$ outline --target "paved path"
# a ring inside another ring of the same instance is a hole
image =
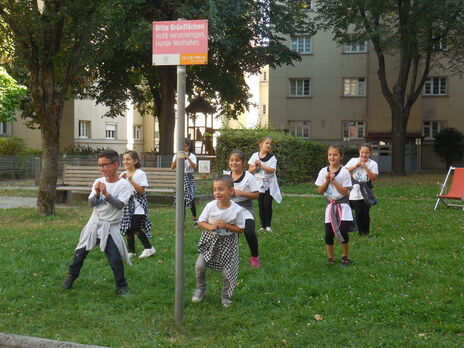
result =
[[[58,341],[54,340],[39,338],[35,337],[25,336],[10,334],[0,333],[0,347],[11,348],[102,348],[101,346],[78,344],[78,343]]]
[[[0,196],[0,209],[5,209],[23,207],[35,207],[37,202],[37,198],[25,197]]]

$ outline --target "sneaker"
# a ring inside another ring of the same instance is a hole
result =
[[[266,227],[266,231],[269,232],[271,232],[272,234],[273,231],[271,227]]]
[[[257,231],[260,232],[266,231],[266,229],[265,228],[261,228]]]
[[[334,265],[335,262],[334,259],[330,258],[328,258],[327,263],[329,265]]]
[[[117,291],[118,296],[123,296],[127,293],[128,289],[128,287],[126,286],[120,286],[122,287],[117,287],[116,291]]]
[[[71,274],[68,274],[65,279],[62,285],[63,288],[66,289],[71,289],[74,281],[75,281],[76,277]]]
[[[343,256],[341,260],[341,264],[345,266],[348,266],[350,263],[350,261],[348,257],[347,256]]]
[[[232,303],[232,301],[230,299],[226,298],[222,298],[222,303],[223,307],[227,308],[228,306],[229,308]]]
[[[130,258],[137,256],[136,255],[136,253],[134,252],[129,252],[128,254]]]
[[[200,227],[198,221],[199,220],[194,220],[193,227],[195,228],[199,228]]]
[[[206,295],[206,291],[198,289],[196,289],[191,299],[191,300],[193,303],[197,303],[202,301]]]
[[[258,268],[260,267],[259,256],[257,257],[250,257],[251,263],[251,267],[254,268]]]
[[[139,258],[145,258],[153,255],[157,252],[156,251],[154,247],[149,248],[151,249],[144,249],[142,253],[140,254]]]

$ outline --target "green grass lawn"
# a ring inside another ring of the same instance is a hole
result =
[[[125,267],[130,291],[124,298],[116,297],[113,276],[105,255],[96,248],[87,258],[80,277],[69,292],[60,288],[82,229],[91,211],[84,204],[59,210],[57,216],[38,218],[33,209],[13,209],[0,211],[0,331],[4,332],[114,347],[207,346],[376,347],[462,347],[464,330],[464,249],[463,210],[441,208],[434,212],[435,198],[444,175],[413,175],[405,178],[380,176],[374,190],[380,204],[371,209],[373,238],[363,238],[351,233],[350,250],[351,266],[343,267],[339,262],[342,249],[337,245],[335,249],[338,263],[333,266],[326,265],[323,225],[324,198],[310,196],[305,197],[285,196],[281,205],[274,203],[273,233],[258,234],[262,268],[252,270],[249,265],[249,250],[244,237],[240,238],[241,260],[238,283],[231,308],[221,307],[220,293],[222,279],[220,273],[208,270],[208,295],[202,303],[192,304],[190,298],[195,287],[194,265],[197,255],[196,247],[201,231],[192,228],[189,220],[185,236],[185,274],[184,325],[179,329],[174,320],[175,210],[166,206],[150,206],[154,237],[152,241],[158,253],[149,259],[135,259],[133,267]],[[313,183],[282,188],[284,193],[316,193]],[[142,246],[137,242],[138,252]]]

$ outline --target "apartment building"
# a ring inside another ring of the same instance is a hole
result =
[[[108,109],[104,106],[96,104],[94,100],[80,100],[76,99],[65,102],[61,127],[60,144],[60,151],[70,145],[76,145],[89,146],[94,148],[109,147],[120,153],[132,149],[140,153],[151,152],[159,141],[159,134],[157,123],[152,116],[142,116],[132,104],[128,103],[125,115],[114,118],[103,117]],[[39,129],[31,129],[27,127],[25,122],[18,116],[17,121],[0,123],[0,136],[16,136],[24,139],[29,148],[41,148],[41,137]]]
[[[390,109],[382,94],[377,72],[378,68],[377,59],[374,49],[367,41],[351,45],[341,46],[332,40],[332,33],[320,32],[313,36],[302,35],[290,38],[287,43],[291,49],[300,53],[302,60],[293,66],[283,66],[277,69],[262,68],[260,79],[260,94],[259,109],[261,124],[287,130],[296,136],[324,143],[336,143],[355,147],[366,141],[373,145],[373,156],[378,160],[383,171],[389,171],[391,167],[391,122]],[[464,81],[463,76],[447,71],[432,70],[422,92],[412,109],[407,129],[406,170],[411,171],[431,169],[444,169],[444,164],[440,162],[433,152],[433,136],[444,127],[455,127],[464,133]],[[392,67],[388,74],[391,78],[391,85],[396,75],[394,57],[390,57],[388,66]]]

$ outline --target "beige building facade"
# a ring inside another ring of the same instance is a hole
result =
[[[355,147],[367,141],[373,145],[373,154],[387,172],[391,168],[390,147],[391,120],[390,109],[382,94],[377,72],[378,68],[377,58],[374,50],[368,42],[361,42],[355,45],[341,46],[332,40],[332,33],[320,32],[311,37],[303,35],[289,39],[287,43],[291,49],[301,53],[302,60],[293,66],[284,66],[277,69],[262,68],[260,79],[260,119],[262,125],[285,129],[297,136],[317,142],[342,144]],[[421,94],[411,112],[407,130],[408,143],[406,149],[406,168],[410,171],[426,169],[443,169],[443,165],[435,156],[432,149],[434,135],[443,127],[453,127],[464,132],[464,80],[462,75],[457,75],[447,71],[432,70]],[[389,57],[388,66],[392,69],[388,73],[392,80],[396,75],[394,57]]]
[[[156,146],[156,142],[159,138],[157,123],[152,116],[142,116],[132,104],[128,103],[126,112],[124,116],[113,118],[103,117],[108,109],[104,106],[98,105],[92,100],[75,100],[66,101],[61,125],[60,146],[60,151],[71,145],[89,146],[93,148],[111,148],[120,153],[132,149],[140,153],[153,152]],[[0,136],[16,136],[24,139],[28,148],[41,149],[42,144],[40,130],[28,128],[25,121],[18,115],[17,121],[0,123]]]

